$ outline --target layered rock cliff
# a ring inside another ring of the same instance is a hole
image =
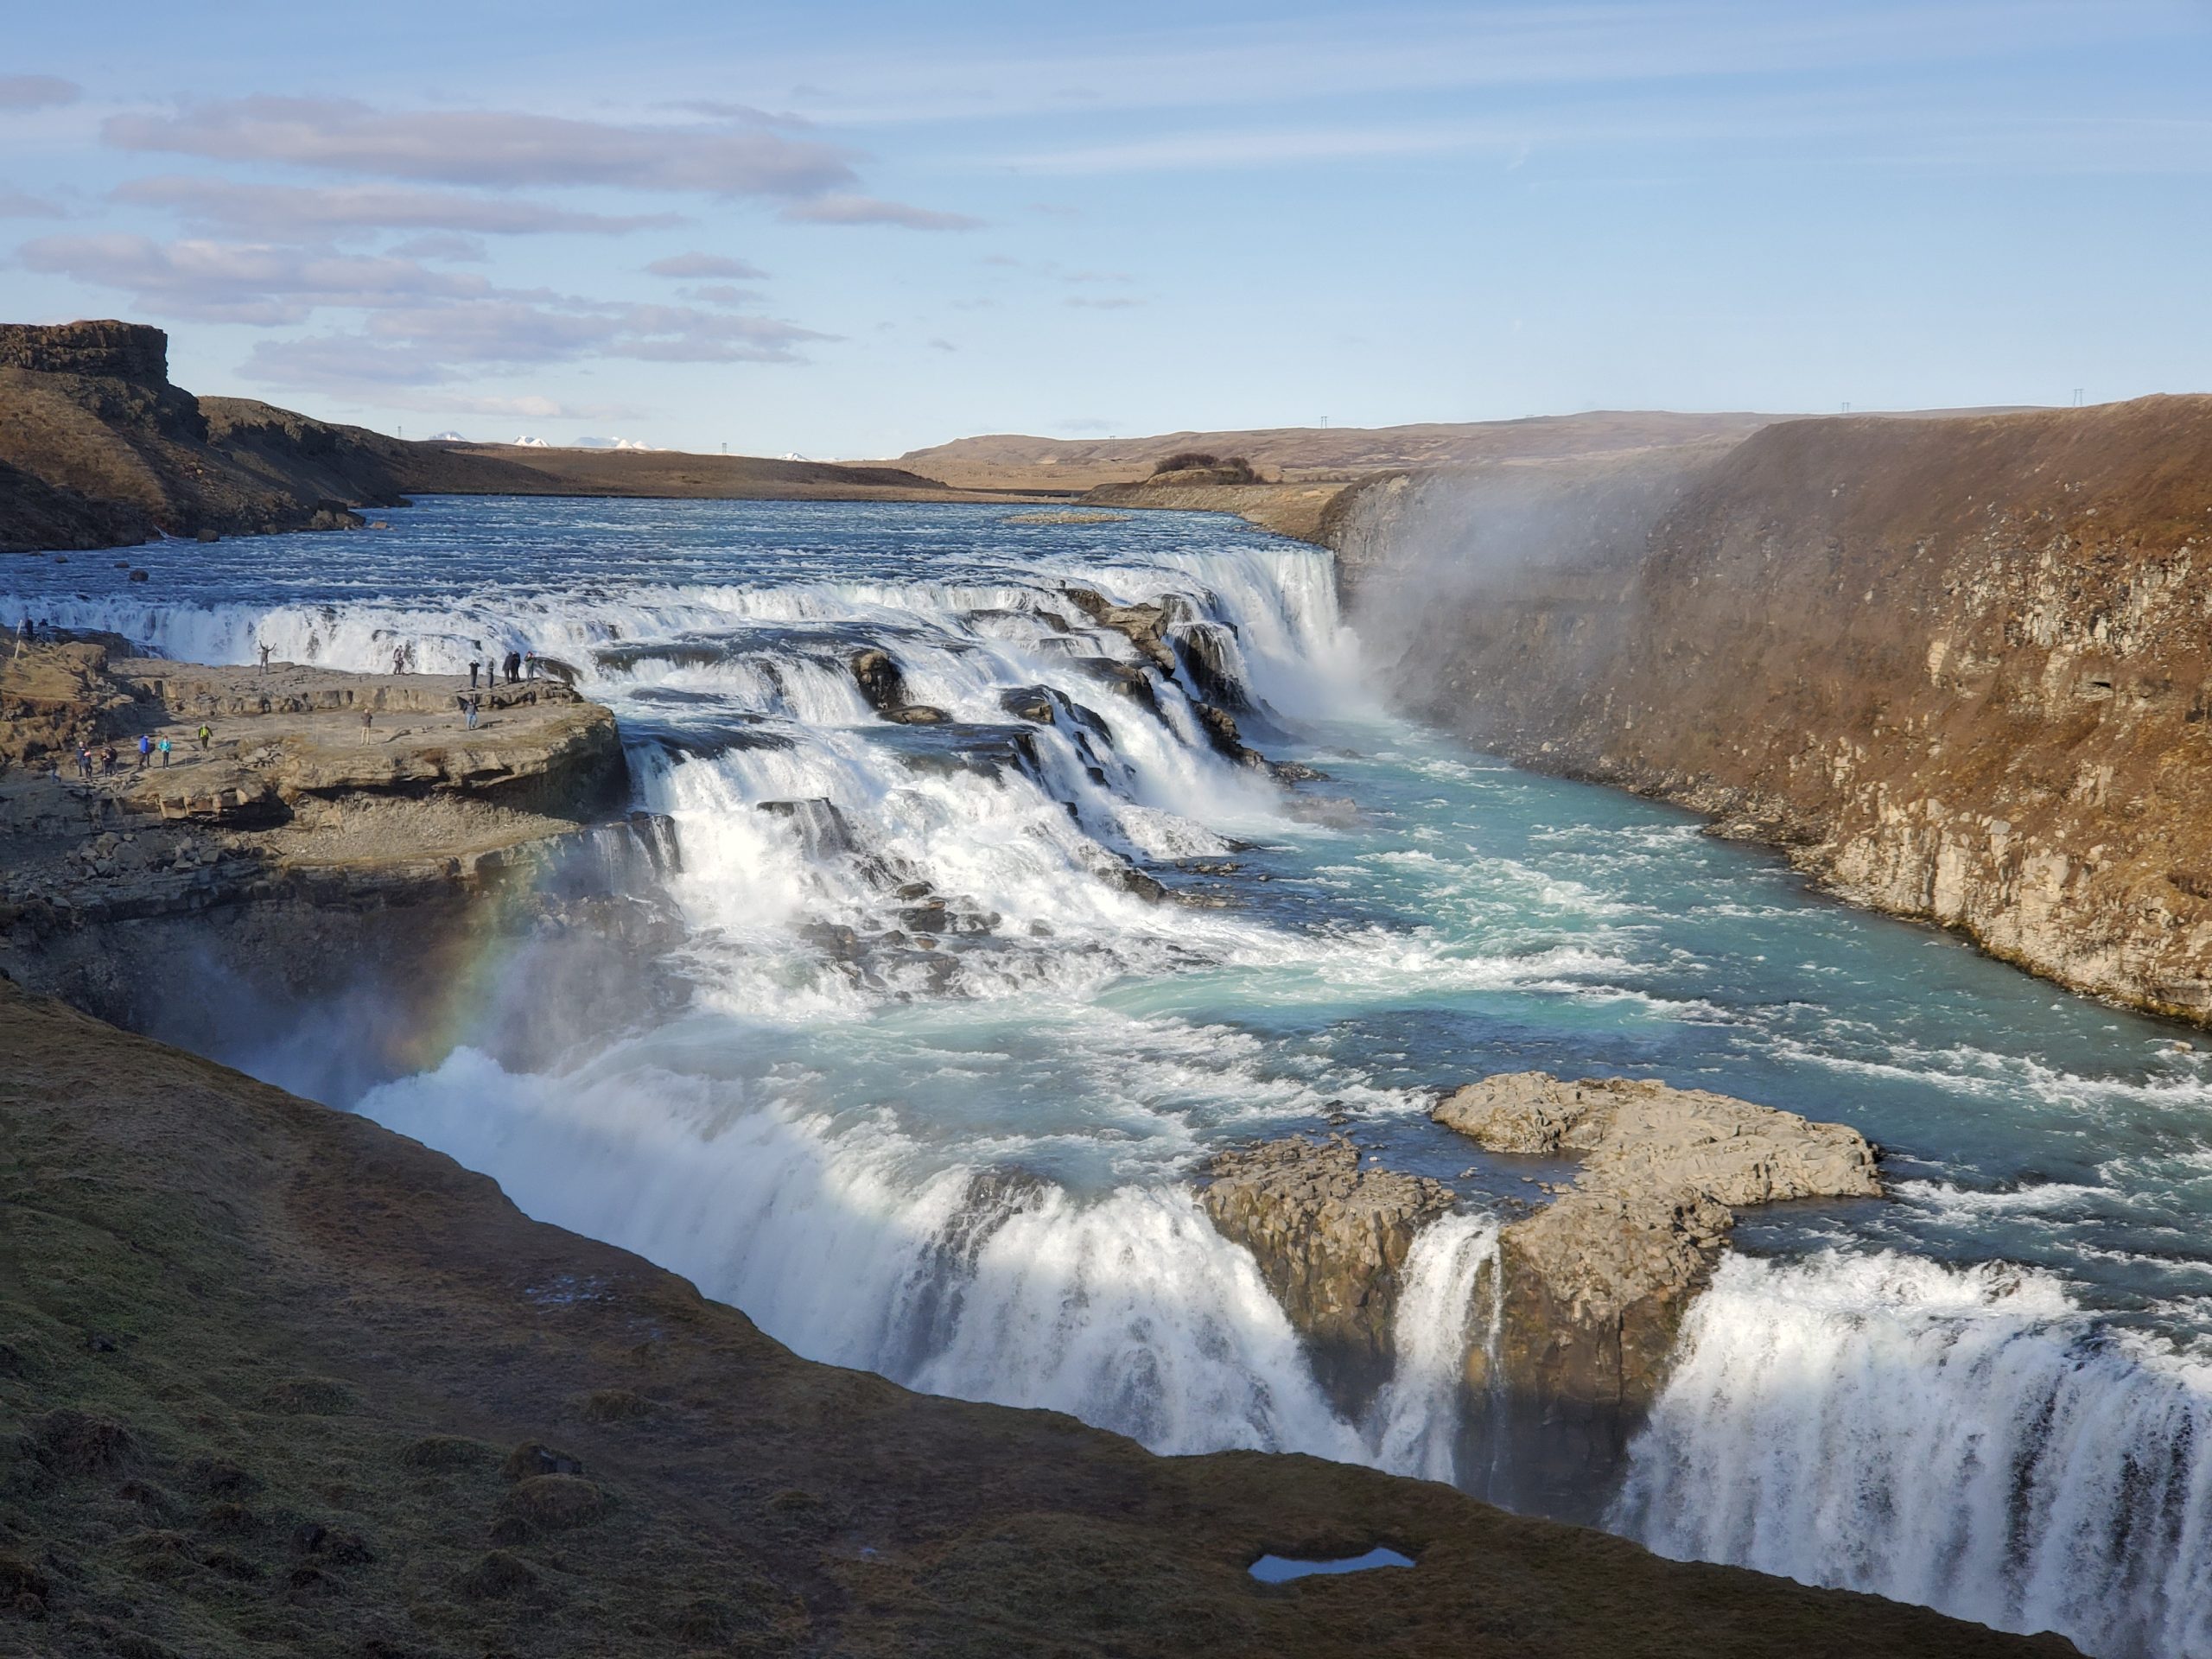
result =
[[[236,410],[210,412],[167,378],[167,334],[145,326],[102,320],[49,327],[0,324],[0,550],[96,547],[143,541],[157,534],[185,536],[359,525],[353,505],[393,504],[402,499],[390,465],[358,442],[341,457],[338,437],[353,429],[321,428],[327,439],[318,465],[302,465],[306,452],[288,459],[250,441]]]
[[[346,1050],[397,1067],[423,1060],[423,1041],[454,1041],[454,1009],[473,1001],[478,1023],[517,1059],[556,1054],[583,1033],[583,1009],[605,1029],[683,995],[657,962],[677,931],[673,911],[657,897],[673,847],[655,824],[626,819],[627,771],[612,714],[554,680],[484,689],[473,727],[458,702],[467,683],[451,677],[353,675],[279,664],[265,672],[132,658],[90,639],[42,642],[0,661],[0,971],[113,1020],[221,1053],[303,1037],[285,1028],[309,1007],[349,998]],[[92,752],[92,776],[79,775],[78,744]],[[171,750],[139,759],[140,739]]]
[[[1849,898],[1961,930],[1993,953],[2083,990],[2202,1022],[2212,1015],[2212,397],[2154,397],[2099,409],[1926,420],[1834,419],[1771,425],[1724,454],[1653,457],[1633,480],[1588,467],[1544,474],[1440,474],[1370,486],[1338,527],[1358,620],[1408,702],[1483,744],[1529,763],[1657,795],[1714,815],[1725,832],[1781,842],[1800,865]]]

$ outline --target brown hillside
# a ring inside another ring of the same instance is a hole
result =
[[[1239,455],[1286,481],[1338,480],[1381,470],[1634,450],[1745,435],[1777,418],[1758,414],[1597,411],[1578,415],[1489,423],[1415,424],[1378,429],[1293,428],[1213,432],[1186,431],[1143,437],[1065,441],[1012,435],[969,437],[906,454],[898,464],[960,487],[1082,490],[1144,480],[1160,460],[1182,450]]]

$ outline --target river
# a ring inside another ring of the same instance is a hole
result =
[[[556,1071],[513,1075],[465,1039],[433,1070],[345,1091],[291,1046],[227,1057],[427,1141],[494,1176],[528,1212],[637,1249],[737,1306],[798,1351],[959,1396],[1066,1410],[1169,1452],[1246,1446],[1360,1459],[1507,1497],[1465,1458],[1459,1360],[1488,1317],[1470,1293],[1504,1198],[1537,1196],[1526,1168],[1478,1154],[1425,1116],[1436,1090],[1503,1069],[1657,1077],[1853,1124],[1883,1147],[1892,1198],[1754,1213],[1685,1327],[1671,1378],[1602,1513],[1653,1548],[1910,1599],[2011,1629],[2056,1628],[2098,1655],[2211,1654],[2212,1069],[2185,1033],[2044,985],[1936,933],[1827,901],[1768,851],[1714,841],[1672,809],[1512,768],[1393,715],[1369,683],[1325,553],[1210,514],[1149,514],[1096,524],[1020,524],[993,506],[426,499],[378,531],[157,545],[130,554],[137,584],[106,554],[0,564],[0,614],[113,629],[182,659],[244,664],[266,641],[280,658],[345,668],[457,672],[486,650],[534,649],[572,665],[621,721],[640,806],[674,825],[690,1007],[653,1029],[590,1033]],[[1249,1257],[1213,1232],[1189,1186],[1210,1147],[1334,1124],[1383,1161],[1451,1180],[1464,1205],[1421,1240],[1400,1319],[1401,1373],[1363,1421],[1333,1411]],[[1197,721],[1191,670],[1134,699],[1096,665],[1135,658],[1065,598],[1072,584],[1124,604],[1168,598],[1243,695],[1245,741],[1327,776],[1287,787],[1214,751]],[[882,648],[946,725],[891,725],[868,705],[847,663]],[[1010,715],[1005,693],[1047,697],[1049,727]]]

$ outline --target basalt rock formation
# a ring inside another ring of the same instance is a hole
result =
[[[624,817],[628,774],[612,715],[552,680],[480,689],[474,728],[457,702],[469,689],[457,677],[353,675],[276,664],[267,673],[114,657],[103,643],[41,642],[0,662],[0,721],[16,762],[0,782],[0,971],[121,1023],[171,1034],[204,1051],[231,1052],[319,1000],[359,998],[349,1046],[402,1063],[415,1033],[438,1028],[463,992],[476,991],[512,1056],[556,1054],[580,1034],[569,1020],[579,1007],[619,1023],[682,996],[682,986],[652,965],[677,931],[672,910],[654,898],[673,849],[659,825]],[[485,972],[493,957],[528,957],[534,982]],[[78,743],[96,754],[92,777],[79,776]],[[118,756],[112,773],[97,758],[109,747]]]
[[[2072,1653],[2063,1640],[2005,1636],[1917,1608],[1647,1554],[1625,1541],[1491,1510],[1444,1486],[1303,1458],[1246,1452],[1165,1459],[1064,1417],[912,1395],[876,1376],[800,1361],[734,1312],[634,1255],[524,1217],[488,1180],[413,1141],[0,984],[0,1190],[8,1271],[0,1274],[0,1649],[32,1658],[281,1654],[339,1659],[718,1654],[1183,1656],[1200,1646],[1225,1653],[1827,1659]],[[1342,1556],[1382,1541],[1419,1566],[1266,1587],[1245,1571],[1261,1553]]]
[[[394,504],[403,499],[391,468],[367,447],[341,459],[338,435],[353,430],[305,423],[329,440],[317,466],[299,465],[306,452],[282,455],[259,434],[265,424],[250,411],[279,416],[262,404],[236,404],[211,410],[167,379],[167,336],[158,329],[108,320],[47,327],[0,324],[0,550],[97,547],[147,540],[157,534],[187,536],[360,525],[352,505]]]
[[[1875,1149],[1855,1130],[1722,1096],[1628,1078],[1567,1083],[1534,1072],[1494,1076],[1463,1088],[1437,1105],[1433,1116],[1494,1153],[1581,1160],[1575,1183],[1548,1205],[1501,1229],[1496,1271],[1498,1313],[1494,1350],[1478,1347],[1467,1357],[1470,1389],[1502,1403],[1506,1420],[1493,1428],[1509,1441],[1542,1445],[1542,1457],[1522,1461],[1519,1496],[1572,1514],[1603,1489],[1664,1378],[1677,1329],[1690,1301],[1707,1281],[1739,1207],[1788,1199],[1878,1197]]]
[[[1389,1376],[1394,1362],[1393,1324],[1405,1261],[1420,1229],[1452,1208],[1453,1193],[1440,1182],[1380,1167],[1362,1169],[1358,1150],[1339,1135],[1317,1142],[1300,1136],[1221,1154],[1208,1163],[1199,1200],[1221,1234],[1251,1251],[1269,1287],[1306,1344],[1316,1375],[1342,1411],[1356,1418]]]
[[[1412,706],[1523,762],[1666,798],[1713,815],[1723,833],[1770,841],[1845,897],[1961,930],[1993,953],[2080,989],[2200,1022],[2212,1022],[2212,673],[2202,577],[2212,552],[2212,397],[2154,397],[2097,409],[1923,420],[1832,419],[1770,425],[1722,456],[1675,454],[1643,462],[1643,488],[1610,490],[1586,467],[1534,503],[1493,477],[1434,475],[1363,490],[1335,530],[1364,637],[1395,647],[1398,690]]]

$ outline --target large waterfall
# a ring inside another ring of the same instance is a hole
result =
[[[2202,1223],[2212,1211],[2212,1063],[2150,1023],[2054,993],[1924,934],[1820,903],[1773,860],[1702,838],[1678,815],[1462,753],[1372,705],[1324,554],[1205,517],[1158,514],[1128,524],[1017,529],[983,508],[434,502],[396,517],[374,572],[333,568],[330,537],[223,543],[154,563],[154,583],[28,566],[0,577],[5,613],[113,630],[181,658],[249,663],[257,650],[340,668],[451,673],[509,650],[542,652],[618,713],[641,806],[671,825],[690,1008],[651,1028],[590,1033],[559,1071],[509,1071],[480,1045],[345,1103],[493,1175],[530,1213],[623,1244],[687,1274],[801,1352],[962,1396],[1068,1411],[1169,1452],[1236,1446],[1305,1451],[1488,1490],[1468,1455],[1468,1351],[1494,1339],[1499,1223],[1534,1186],[1426,1120],[1433,1090],[1497,1069],[1659,1075],[1855,1123],[1891,1150],[1897,1203],[1766,1221],[1690,1312],[1670,1382],[1630,1455],[1609,1522],[1658,1548],[1899,1596],[2014,1629],[2058,1628],[2098,1655],[2212,1654],[2209,1384],[2188,1357],[2212,1317]],[[1251,1256],[1215,1231],[1192,1187],[1211,1149],[1258,1135],[1331,1128],[1351,1135],[1363,1154],[1453,1182],[1463,1204],[1416,1239],[1395,1309],[1395,1371],[1355,1421],[1332,1403]],[[1091,611],[1160,605],[1164,660]],[[871,652],[896,667],[895,694],[855,672]],[[1237,747],[1329,775],[1293,783]]]

